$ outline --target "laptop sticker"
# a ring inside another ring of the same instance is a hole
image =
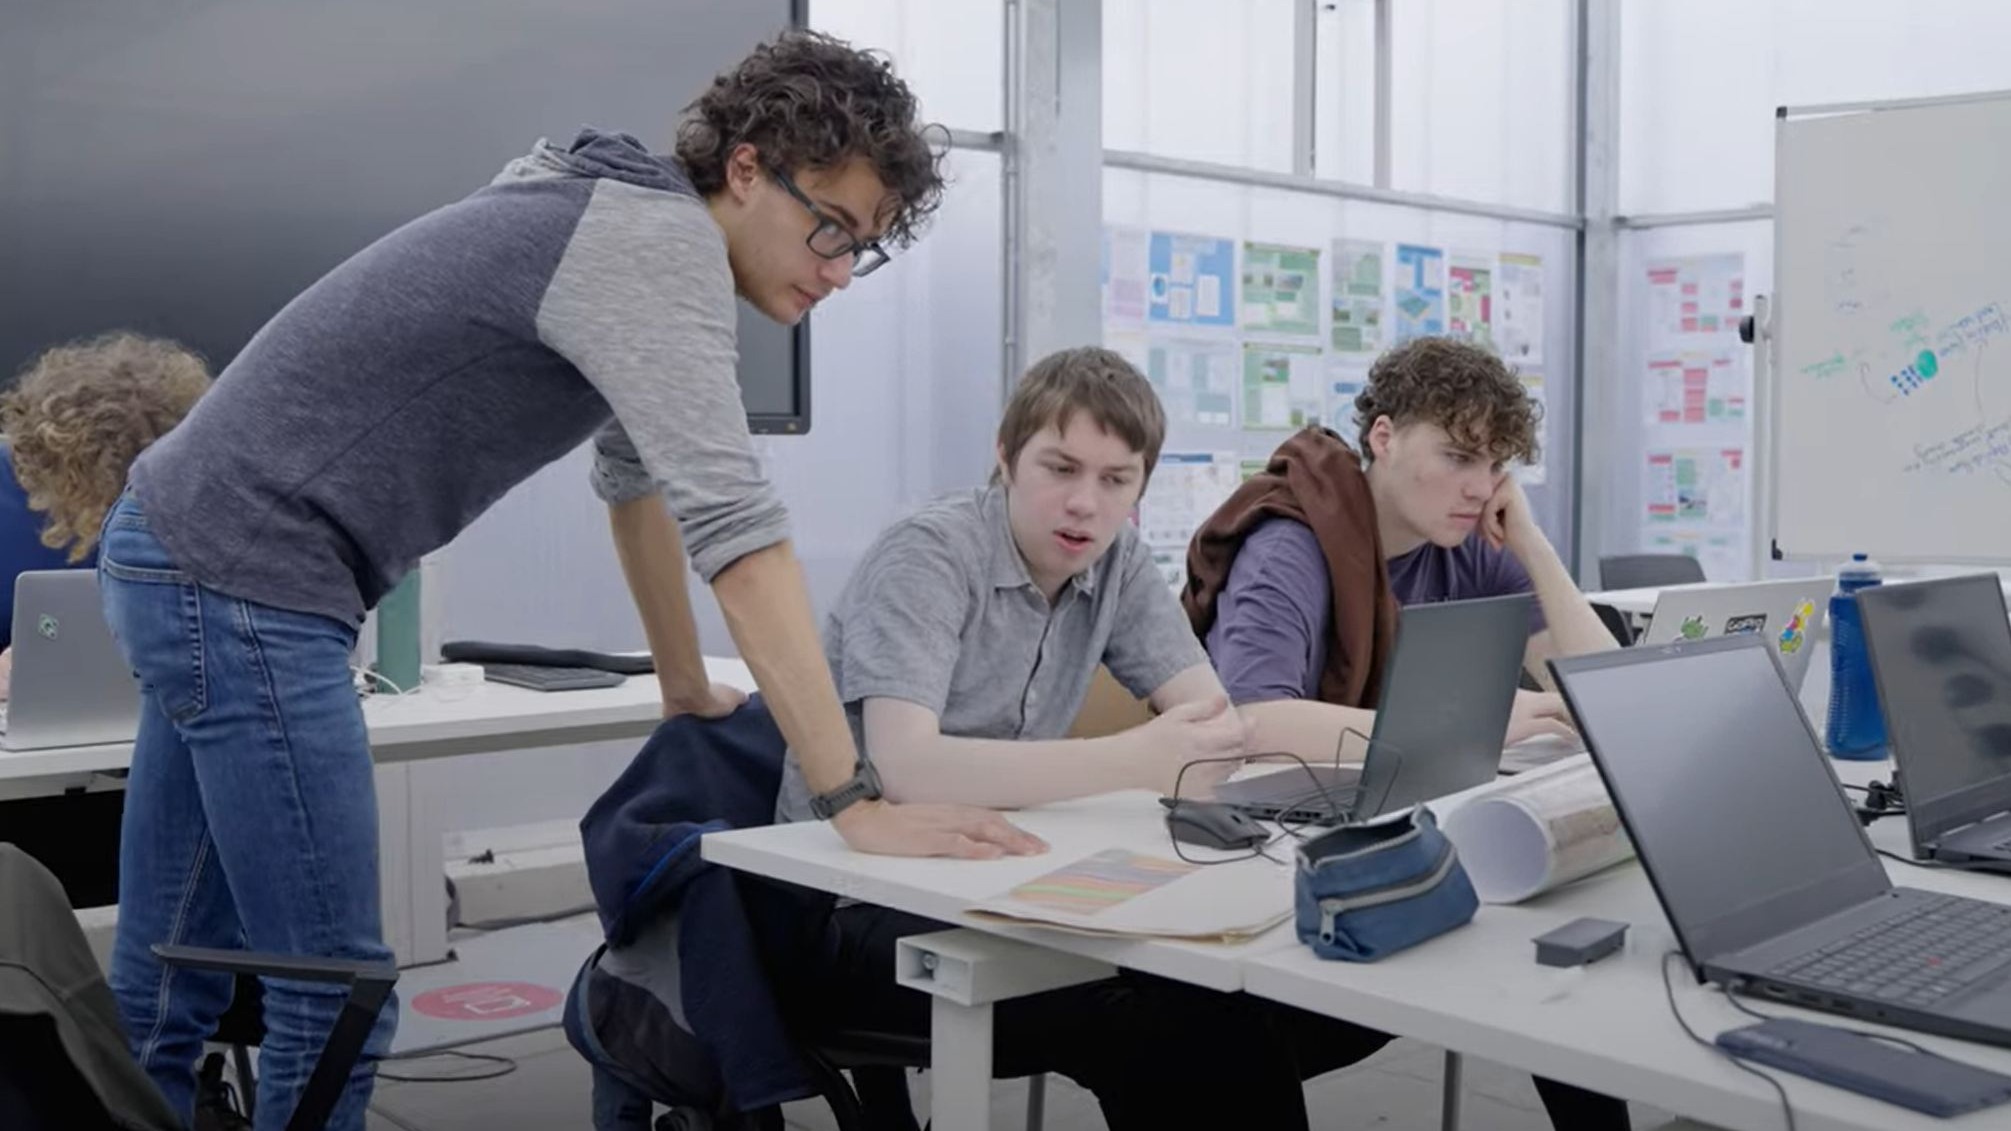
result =
[[[1684,619],[1679,626],[1679,637],[1683,640],[1696,640],[1703,639],[1708,631],[1702,615],[1692,615]]]
[[[1778,642],[1779,652],[1784,655],[1795,655],[1802,647],[1805,640],[1806,628],[1815,611],[1813,602],[1803,601],[1796,608],[1794,613],[1780,635]]]
[[[1743,634],[1759,634],[1765,631],[1767,618],[1766,614],[1750,614],[1727,618],[1723,633],[1728,636]]]

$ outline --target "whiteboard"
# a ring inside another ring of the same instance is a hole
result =
[[[1782,556],[1837,558],[1862,550],[1881,560],[2011,562],[2011,96],[1783,119],[1777,123],[1776,270],[1772,429],[1768,462],[1775,545]]]

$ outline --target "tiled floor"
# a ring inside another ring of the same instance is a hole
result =
[[[379,1082],[368,1131],[513,1131],[517,1129],[590,1129],[588,1068],[555,1030],[472,1047],[469,1051],[505,1056],[517,1062],[515,1071],[496,1079],[455,1083]],[[1434,1048],[1399,1040],[1361,1064],[1311,1083],[1307,1093],[1315,1131],[1431,1131],[1438,1127],[1440,1052]],[[1549,1127],[1528,1076],[1496,1065],[1468,1060],[1464,1126],[1475,1131],[1546,1131]],[[1045,1126],[1052,1131],[1099,1131],[1104,1125],[1092,1096],[1063,1078],[1049,1078]],[[1024,1126],[1025,1083],[1003,1082],[994,1085],[994,1126],[1004,1129]],[[438,1057],[386,1066],[399,1075],[447,1076],[491,1071],[493,1066]],[[821,1103],[792,1104],[786,1113],[791,1128],[828,1131],[835,1126]],[[1634,1108],[1634,1128],[1651,1131],[1671,1117],[1638,1105]],[[916,1103],[926,1105],[927,1076],[915,1078]]]

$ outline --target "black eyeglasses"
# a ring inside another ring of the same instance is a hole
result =
[[[795,184],[790,176],[779,170],[771,169],[771,174],[782,187],[809,211],[817,223],[805,241],[813,252],[822,258],[835,260],[849,256],[853,257],[852,277],[863,277],[877,270],[891,257],[878,240],[862,241],[855,239],[844,225],[821,209]]]

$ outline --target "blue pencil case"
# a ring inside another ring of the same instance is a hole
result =
[[[1373,962],[1468,923],[1479,908],[1477,896],[1451,842],[1442,834],[1429,810],[1420,805],[1399,819],[1340,828],[1300,845],[1295,878],[1295,924],[1298,936],[1322,958],[1359,962]]]

